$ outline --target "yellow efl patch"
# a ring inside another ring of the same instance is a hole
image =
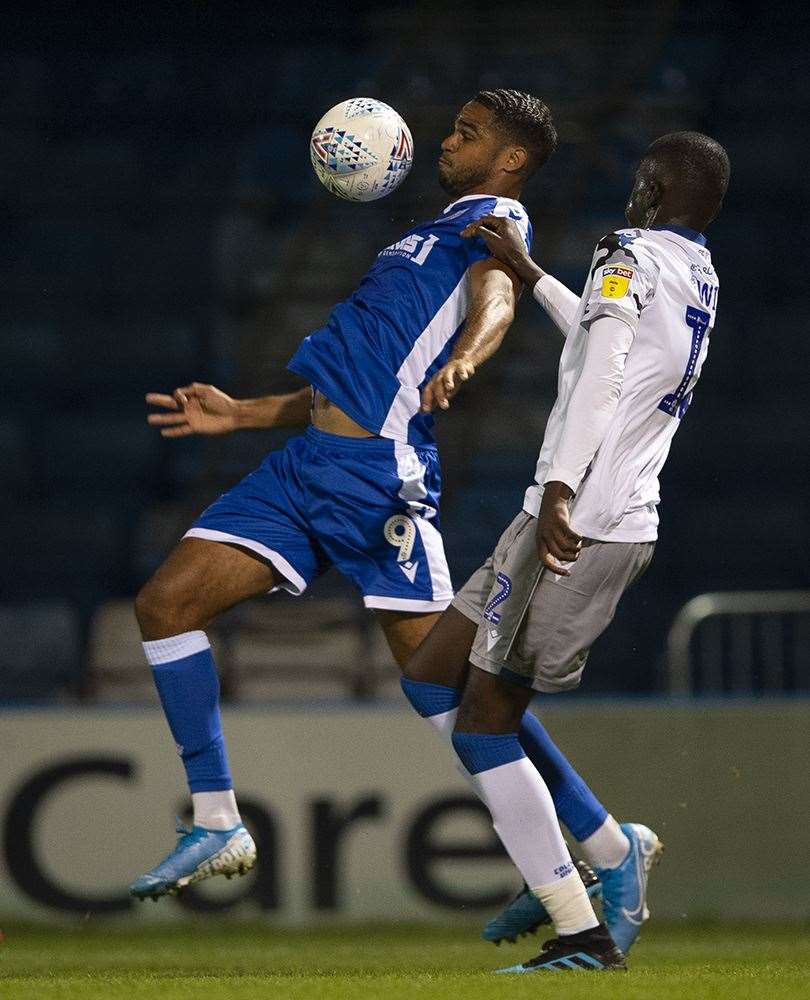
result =
[[[634,273],[631,268],[616,266],[608,266],[603,269],[602,287],[600,293],[602,297],[613,298],[620,298],[625,296],[628,290],[630,281]]]

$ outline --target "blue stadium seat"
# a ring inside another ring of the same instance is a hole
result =
[[[77,681],[80,659],[80,628],[76,613],[69,605],[59,602],[35,602],[22,604],[0,604],[0,700],[40,700],[63,694]]]
[[[170,317],[149,316],[138,322],[104,324],[88,323],[79,328],[70,328],[63,333],[66,354],[71,358],[70,375],[58,389],[58,398],[70,408],[101,409],[125,405],[129,411],[144,413],[143,395],[148,391],[168,391],[201,377],[201,334],[192,324],[180,322]]]
[[[25,427],[22,420],[18,418],[0,416],[0,455],[2,459],[0,463],[0,489],[10,490],[14,487],[21,487],[29,481],[31,460],[25,433]]]
[[[669,583],[692,591],[733,590],[759,590],[772,588],[805,586],[810,537],[805,500],[801,498],[777,497],[767,491],[761,492],[764,482],[745,495],[709,498],[701,500],[685,499],[683,503],[668,502],[665,494],[662,510],[659,549],[666,550]]]
[[[11,413],[28,412],[41,408],[45,399],[52,399],[54,390],[61,378],[68,376],[68,369],[63,359],[61,338],[56,326],[46,323],[24,323],[0,321],[0,354],[9,376],[4,379],[3,390],[0,396],[0,411]]]
[[[125,516],[122,508],[101,507],[90,498],[76,500],[69,507],[61,497],[60,502],[41,506],[20,506],[6,511],[4,517],[4,557],[0,564],[0,590],[4,595],[22,599],[57,596],[80,599],[122,592],[128,581],[128,567],[125,560]]]
[[[53,418],[43,429],[41,444],[41,460],[39,472],[44,483],[63,491],[67,489],[92,495],[112,491],[125,492],[141,484],[148,483],[156,476],[162,440],[145,422],[145,418],[98,415],[69,415]]]

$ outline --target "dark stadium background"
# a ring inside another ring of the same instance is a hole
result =
[[[731,2],[622,4],[275,4],[47,5],[4,14],[0,62],[0,356],[5,367],[0,405],[2,555],[0,574],[0,698],[13,700],[93,698],[88,655],[98,608],[134,594],[196,512],[285,439],[278,433],[164,442],[145,422],[144,394],[201,379],[243,396],[294,387],[283,366],[299,341],[359,279],[379,248],[447,203],[434,178],[438,145],[458,107],[483,87],[509,86],[537,92],[552,106],[561,136],[560,150],[524,194],[535,225],[535,256],[552,272],[578,290],[596,238],[620,224],[634,165],[652,138],[674,129],[703,129],[727,146],[733,178],[723,214],[707,234],[722,284],[709,361],[664,473],[661,538],[652,568],[592,655],[585,692],[646,693],[663,688],[666,631],[681,605],[701,591],[797,589],[808,586],[808,390],[810,386],[806,245],[810,92],[805,11],[777,5],[764,21],[759,7]],[[445,476],[444,531],[456,585],[479,563],[522,500],[553,398],[560,339],[526,295],[507,344],[439,421]],[[308,133],[327,107],[354,94],[376,96],[396,106],[413,130],[417,160],[405,187],[377,205],[343,205],[318,186],[308,165]],[[807,632],[782,677],[787,691],[810,689]],[[347,592],[331,575],[315,588],[315,597]],[[272,638],[273,604],[262,612]]]

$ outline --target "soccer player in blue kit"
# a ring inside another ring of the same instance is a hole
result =
[[[243,427],[310,426],[206,509],[136,598],[136,613],[162,705],[187,774],[195,818],[166,859],[132,883],[131,892],[139,898],[156,898],[213,875],[242,873],[255,863],[255,847],[239,816],[220,720],[218,678],[205,628],[217,615],[241,601],[279,588],[299,596],[314,578],[332,564],[358,586],[366,606],[375,610],[397,663],[404,666],[454,597],[439,530],[440,469],[431,430],[433,408],[446,408],[461,384],[497,350],[512,320],[520,282],[507,265],[493,258],[482,239],[462,239],[461,231],[487,213],[513,220],[530,248],[532,227],[518,198],[525,181],[552,154],[557,138],[548,108],[532,95],[504,90],[480,93],[462,108],[442,146],[438,180],[455,200],[439,215],[381,251],[355,293],[334,308],[325,327],[307,336],[287,367],[308,379],[311,387],[292,394],[236,401],[213,387],[195,383],[168,395],[149,393],[147,401],[168,411],[147,418],[166,437],[228,432]],[[579,841],[597,833],[610,817],[563,758],[537,720],[527,712],[525,730],[527,751],[550,783],[565,765],[565,793],[588,801],[588,827],[573,831]]]

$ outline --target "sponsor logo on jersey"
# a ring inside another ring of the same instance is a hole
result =
[[[627,293],[631,279],[633,278],[634,272],[632,268],[617,266],[606,266],[603,270],[601,293],[601,297],[612,298],[623,298]]]
[[[426,237],[416,234],[411,234],[379,252],[378,257],[390,257],[395,256],[406,257],[419,267],[424,264],[434,246],[439,240],[438,236],[431,234]]]

